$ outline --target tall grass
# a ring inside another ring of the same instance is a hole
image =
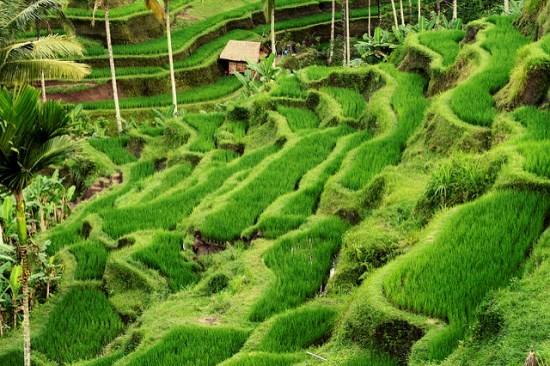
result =
[[[103,230],[114,239],[138,230],[153,229],[174,230],[177,224],[181,222],[206,195],[219,188],[227,178],[238,172],[255,166],[267,156],[276,151],[276,147],[267,147],[244,155],[243,157],[228,164],[215,167],[221,163],[216,162],[204,178],[189,186],[184,184],[181,188],[174,190],[170,196],[159,198],[150,202],[146,202],[127,208],[111,208],[100,211],[100,215],[103,219]],[[188,179],[194,180],[193,175]]]
[[[221,125],[225,118],[225,114],[217,114],[205,114],[187,115],[184,119],[187,123],[197,130],[198,134],[197,139],[193,140],[189,146],[190,151],[207,152],[215,148],[214,135],[216,131]]]
[[[110,138],[93,138],[88,140],[89,144],[97,150],[107,155],[112,162],[118,165],[122,165],[136,161],[136,157],[132,154],[125,148],[128,144],[130,142],[130,138],[126,136],[122,137]]]
[[[321,286],[326,279],[334,258],[341,244],[342,235],[348,229],[348,224],[338,218],[331,217],[322,219],[299,231],[290,233],[276,241],[275,245],[264,255],[265,264],[275,273],[275,279],[258,301],[254,305],[250,314],[250,321],[262,321],[274,314],[300,305],[306,299],[313,296],[319,291]]]
[[[92,358],[100,353],[107,344],[123,331],[124,325],[119,317],[112,308],[104,293],[98,289],[83,287],[73,287],[66,294],[50,315],[46,325],[38,336],[33,339],[33,348],[44,354],[50,359],[60,363],[68,363],[78,360]]]
[[[384,285],[385,293],[393,303],[408,310],[447,320],[453,325],[463,329],[475,319],[480,304],[488,292],[508,284],[511,277],[520,275],[521,267],[531,247],[541,233],[550,204],[549,198],[529,192],[504,191],[490,195],[462,207],[451,216],[440,229],[434,242],[408,257],[387,278]],[[449,349],[432,351],[440,356],[448,355],[452,349],[453,341],[448,339],[442,346],[448,345]],[[453,332],[457,336],[461,336],[464,332]]]
[[[527,128],[527,132],[523,138],[526,141],[531,141],[550,140],[550,111],[545,110],[534,107],[522,107],[514,111],[514,117],[522,123]]]
[[[223,199],[223,203],[207,214],[204,221],[200,226],[200,231],[205,237],[219,241],[230,241],[238,238],[244,229],[253,225],[256,219],[265,209],[268,205],[281,195],[292,190],[303,175],[325,159],[334,147],[338,138],[350,132],[349,127],[339,127],[311,134],[301,139],[295,144],[281,151],[278,157],[271,162],[244,184],[235,189],[230,195]]]
[[[355,119],[359,119],[365,111],[366,106],[366,102],[364,98],[360,93],[356,91],[351,89],[332,87],[325,87],[320,90],[333,98],[337,100],[342,107],[344,117],[347,117]]]
[[[70,252],[74,255],[77,261],[77,267],[74,275],[76,280],[88,280],[101,279],[103,275],[108,254],[106,249],[102,242],[94,240],[87,240],[70,248]]]
[[[213,83],[178,92],[177,95],[177,100],[179,104],[188,104],[209,101],[219,99],[227,96],[237,91],[243,85],[234,77],[224,77]],[[124,98],[119,101],[122,109],[161,107],[170,105],[172,102],[172,94],[161,94],[156,96]],[[85,110],[114,109],[114,105],[112,101],[99,101],[97,102],[88,102],[82,104]]]
[[[135,253],[133,257],[151,268],[159,270],[163,275],[167,277],[169,285],[173,291],[178,291],[195,282],[199,279],[200,266],[191,259],[185,257],[182,246],[183,242],[183,235],[179,233],[163,233],[154,235],[151,244]]]
[[[184,163],[169,168],[162,173],[162,178],[156,179],[145,188],[147,191],[143,195],[140,200],[141,203],[147,203],[155,199],[171,188],[177,185],[190,176],[193,171],[194,166],[190,163]]]
[[[155,163],[150,160],[143,160],[145,161],[140,161],[132,165],[130,172],[130,182],[137,182],[151,176],[155,173]]]
[[[299,78],[295,75],[289,75],[278,78],[276,85],[270,93],[272,96],[277,97],[303,98],[305,98],[307,94],[300,84]]]
[[[443,57],[443,66],[447,67],[454,63],[459,53],[460,48],[459,44],[465,36],[465,31],[461,30],[444,30],[440,31],[435,31],[423,32],[418,35],[420,43],[431,49],[439,54]]]
[[[309,109],[279,106],[277,109],[278,112],[285,117],[292,131],[296,132],[300,130],[317,128],[319,125],[319,119],[317,115]]]
[[[284,353],[295,352],[308,347],[322,344],[329,337],[335,322],[337,313],[335,309],[324,306],[308,306],[280,316],[275,320],[265,335],[258,347],[259,350],[276,353]]]
[[[187,327],[178,327],[171,330],[155,345],[144,352],[140,353],[129,362],[129,366],[157,366],[161,365],[196,366],[213,366],[229,358],[234,354],[238,352],[248,337],[248,332],[231,328],[213,327],[185,326]]]
[[[354,190],[362,188],[377,174],[385,167],[389,165],[396,165],[400,160],[407,141],[422,122],[425,110],[428,104],[423,95],[424,88],[426,83],[424,79],[419,75],[407,73],[397,73],[391,65],[382,65],[386,70],[394,75],[399,82],[391,101],[392,106],[397,116],[397,125],[391,134],[368,141],[361,146],[357,151],[355,158],[344,175],[341,182],[344,187]]]
[[[537,175],[544,178],[550,178],[550,141],[544,141],[546,142],[532,143],[524,146],[520,148],[521,153],[526,158],[524,167],[527,171]]]
[[[493,95],[508,83],[511,71],[514,67],[517,50],[529,42],[528,38],[522,35],[513,25],[514,17],[490,17],[490,21],[496,26],[486,32],[487,36],[481,46],[491,54],[490,60],[481,72],[477,73],[462,83],[454,90],[452,95],[451,106],[456,115],[464,121],[478,126],[490,126],[498,112],[494,109]]]

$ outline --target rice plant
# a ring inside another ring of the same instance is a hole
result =
[[[162,172],[162,178],[156,179],[145,187],[145,193],[141,196],[140,202],[147,203],[155,199],[168,190],[176,186],[190,176],[193,171],[194,166],[190,163],[183,163],[169,168]]]
[[[134,183],[141,180],[153,175],[155,172],[155,166],[154,162],[149,160],[140,161],[132,165],[130,172],[130,181]]]
[[[130,141],[129,137],[123,136],[125,137],[107,138],[93,138],[88,140],[89,144],[97,150],[107,155],[112,162],[118,165],[122,165],[136,161],[136,157],[127,150],[126,147]]]
[[[522,107],[514,111],[514,117],[526,127],[527,131],[522,140],[527,141],[533,141],[550,140],[550,118],[550,111],[533,107]]]
[[[335,322],[337,313],[335,309],[324,306],[307,306],[279,316],[275,320],[263,338],[257,350],[276,353],[284,353],[295,352],[308,347],[320,345],[329,337]]]
[[[308,171],[324,160],[334,147],[338,138],[350,132],[350,128],[342,126],[342,127],[330,129],[305,136],[295,144],[284,150],[279,154],[278,158],[272,161],[244,184],[235,189],[230,195],[223,199],[223,204],[215,208],[207,214],[204,221],[200,226],[200,232],[207,238],[222,242],[238,239],[244,229],[253,225],[255,220],[265,209],[268,205],[281,195],[292,190],[300,178]]]
[[[288,354],[273,354],[261,352],[257,352],[249,354],[240,354],[233,358],[223,363],[223,366],[288,366],[296,364],[305,359],[303,356]]]
[[[520,150],[522,154],[526,158],[524,167],[526,171],[530,172],[537,175],[541,177],[550,179],[550,141],[544,141],[546,142],[532,143],[528,144],[521,147]]]
[[[251,321],[263,321],[272,315],[297,306],[317,293],[326,279],[335,255],[340,247],[343,233],[348,229],[348,224],[338,218],[330,217],[320,220],[303,229],[290,233],[276,241],[275,245],[264,254],[265,265],[272,270],[275,275],[275,280],[268,288],[258,301],[254,304],[249,317]]]
[[[179,104],[188,104],[209,101],[219,99],[227,96],[237,91],[243,85],[234,77],[224,77],[214,83],[201,86],[188,90],[181,91],[177,93],[177,99]],[[151,96],[146,98],[140,97],[125,98],[120,100],[120,104],[123,109],[160,107],[167,106],[172,103],[172,93]],[[112,101],[100,101],[98,102],[89,102],[83,103],[83,108],[89,110],[110,109],[114,109],[114,105]]]
[[[550,207],[550,198],[526,191],[505,191],[490,195],[463,206],[452,214],[440,229],[433,243],[410,255],[387,277],[384,286],[385,293],[392,302],[402,308],[446,320],[463,330],[453,334],[463,337],[465,324],[470,324],[475,320],[478,308],[488,292],[507,285],[512,277],[520,275],[523,263],[530,249],[541,233],[544,221]],[[448,355],[452,348],[444,350],[432,350],[435,354]],[[452,347],[453,342],[451,338],[442,344]]]
[[[169,197],[163,197],[126,208],[111,208],[99,211],[103,221],[103,230],[114,239],[135,231],[149,229],[173,230],[193,209],[205,196],[217,189],[232,175],[238,172],[255,166],[266,157],[276,151],[276,147],[267,147],[244,155],[243,157],[228,164],[212,168],[201,181],[191,185],[184,185],[179,189],[174,190]],[[214,165],[220,165],[216,161]],[[193,176],[189,177],[193,181]]]
[[[419,33],[418,37],[421,44],[422,44],[436,52],[443,57],[443,66],[446,67],[452,65],[457,58],[460,49],[459,44],[465,36],[465,31],[459,30],[443,30],[441,31],[432,31]]]
[[[100,289],[85,287],[73,287],[65,294],[60,302],[51,313],[44,328],[33,340],[33,348],[44,354],[50,359],[60,363],[67,363],[83,359],[92,358],[100,353],[108,343],[123,331],[124,325],[121,319],[112,308],[104,293]]]
[[[454,90],[452,95],[451,106],[455,114],[464,121],[478,126],[491,126],[497,112],[494,108],[494,94],[507,84],[510,74],[515,64],[516,51],[529,42],[528,38],[522,35],[513,25],[514,17],[491,17],[490,21],[496,25],[486,32],[487,38],[483,42],[481,46],[491,54],[489,61],[483,70],[463,82]]]
[[[325,93],[326,93],[336,100],[342,107],[344,117],[352,118],[357,120],[361,117],[365,110],[366,106],[366,102],[364,98],[360,93],[356,91],[351,89],[332,87],[325,87],[320,90]]]
[[[76,257],[77,265],[74,276],[76,280],[93,280],[95,279],[100,280],[103,276],[106,261],[108,254],[104,244],[96,240],[87,240],[71,247],[70,252]]]
[[[315,113],[310,110],[302,108],[286,107],[281,106],[277,108],[278,112],[285,117],[292,131],[296,132],[301,130],[308,129],[313,129],[318,127],[320,122],[318,117]]]
[[[398,83],[396,90],[390,102],[397,116],[397,125],[392,133],[366,142],[359,148],[352,163],[345,173],[341,182],[344,187],[354,190],[358,190],[363,187],[377,174],[381,172],[383,168],[389,165],[396,165],[400,160],[407,141],[422,122],[425,110],[428,104],[423,95],[425,80],[419,75],[407,73],[401,73],[397,74],[391,65],[383,65],[384,69],[396,76]]]
[[[128,365],[131,366],[153,366],[164,365],[193,366],[213,366],[229,358],[234,354],[238,352],[248,337],[248,332],[231,328],[219,327],[209,327],[188,326],[184,327],[178,327],[171,330],[156,344],[152,347],[132,358]]]
[[[187,115],[184,119],[187,123],[197,130],[199,136],[194,140],[193,140],[189,146],[189,150],[200,152],[207,152],[215,148],[214,135],[216,131],[221,125],[225,119],[225,115],[221,114],[197,114],[195,115]]]
[[[170,286],[173,291],[178,291],[195,282],[199,279],[200,266],[190,258],[186,258],[183,251],[183,235],[179,233],[163,233],[154,235],[151,243],[144,248],[134,253],[133,257],[151,268],[159,270],[168,280]]]
[[[307,94],[300,84],[300,81],[296,75],[287,75],[278,78],[275,86],[270,93],[271,96],[278,97],[286,97],[299,99],[300,98],[305,98]]]

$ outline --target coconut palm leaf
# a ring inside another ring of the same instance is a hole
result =
[[[13,7],[11,17],[2,25],[5,27],[25,28],[30,24],[44,19],[45,15],[46,14],[55,9],[64,9],[68,4],[68,0],[37,0],[30,3],[19,2],[17,1],[14,2],[18,7],[17,11],[13,15]]]
[[[22,42],[11,44],[0,49],[0,55],[5,63],[6,62],[21,59],[36,59],[59,58],[80,57],[83,55],[84,49],[81,44],[77,42],[74,38],[61,35],[51,35],[35,40]]]
[[[72,61],[49,59],[32,59],[30,60],[18,60],[6,63],[0,69],[0,80],[7,85],[22,84],[38,80],[40,80],[42,71],[44,73],[44,77],[49,80],[67,79],[70,80],[80,80],[90,72],[89,65],[81,64]]]
[[[156,0],[145,0],[145,5],[147,9],[151,10],[155,17],[160,21],[164,21],[165,19],[164,8],[160,1]]]

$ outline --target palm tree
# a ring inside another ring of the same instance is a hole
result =
[[[89,73],[89,66],[66,60],[72,58],[80,58],[83,54],[83,47],[72,37],[54,35],[43,37],[38,40],[24,41],[18,40],[18,34],[36,21],[41,15],[37,10],[56,2],[56,0],[38,0],[30,4],[22,0],[0,2],[0,83],[7,85],[23,84],[41,79],[43,73],[45,78],[60,79],[72,79],[77,80],[82,78]]]
[[[402,26],[405,26],[404,12],[403,1],[404,0],[400,0],[400,11]]]
[[[349,0],[345,0],[346,4],[346,40],[347,60],[347,65],[349,66],[351,59],[351,54],[350,33],[350,17],[349,4]]]
[[[328,63],[330,65],[332,64],[332,60],[334,55],[334,51],[335,31],[335,23],[336,5],[336,1],[332,0],[332,7],[331,28],[331,32],[330,47]]]
[[[399,28],[399,24],[398,20],[396,7],[395,5],[395,1],[393,0],[391,0],[391,2],[393,13],[395,25],[396,28]]]
[[[342,37],[343,43],[342,41],[343,47],[343,66],[347,66],[347,50],[346,33],[347,35],[346,27],[347,23],[346,20],[347,16],[346,11],[345,2],[346,1],[342,0],[341,4],[342,6],[342,13],[341,11],[342,17]]]
[[[272,53],[276,54],[276,49],[275,28],[275,0],[262,0],[264,4],[264,11],[266,15],[267,20],[270,21],[271,25],[271,43]]]
[[[371,34],[371,0],[368,0],[368,35],[370,38]]]
[[[457,0],[453,0],[453,16],[452,18],[453,20],[458,18],[458,7]]]
[[[52,101],[40,104],[40,94],[34,88],[27,86],[12,93],[6,88],[0,89],[0,120],[2,121],[0,139],[0,188],[12,194],[16,201],[16,229],[19,241],[18,249],[23,271],[21,280],[23,296],[24,366],[30,366],[30,354],[29,291],[28,281],[31,274],[28,253],[29,247],[23,191],[32,181],[39,172],[63,161],[74,151],[75,146],[68,136],[70,124],[70,119],[66,111],[59,103]]]
[[[378,16],[378,27],[381,27],[382,25],[382,19],[381,4],[381,0],[377,0]]]
[[[510,11],[509,0],[504,0],[504,10],[505,14],[510,14]]]
[[[421,4],[421,0],[418,0],[418,20],[419,22],[422,15]]]
[[[115,108],[115,114],[117,125],[118,132],[122,132],[123,129],[122,124],[122,119],[120,109],[116,76],[115,66],[112,46],[110,29],[109,10],[108,0],[95,0],[92,21],[92,26],[96,25],[95,24],[95,14],[98,8],[103,4],[105,26],[107,46],[109,59],[111,76],[113,95],[114,102]]]
[[[177,108],[177,93],[175,76],[173,54],[171,35],[170,5],[170,0],[164,0],[164,11],[162,5],[159,0],[145,0],[146,7],[152,11],[156,18],[160,21],[164,20],[165,22],[166,31],[168,47],[169,62],[171,82],[173,110],[174,117],[178,113]]]

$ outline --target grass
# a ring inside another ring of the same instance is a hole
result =
[[[527,145],[520,148],[521,153],[526,157],[524,168],[527,171],[542,177],[550,179],[550,141],[546,141],[540,143]]]
[[[307,94],[300,84],[299,78],[295,75],[289,75],[287,76],[281,77],[277,80],[277,84],[270,93],[271,96],[278,97],[286,97],[299,99],[301,98],[305,98]]]
[[[108,254],[106,249],[102,242],[94,240],[89,240],[73,246],[70,248],[70,252],[74,255],[77,261],[77,265],[75,273],[75,280],[93,280],[95,279],[100,280],[103,276],[106,261]]]
[[[303,360],[303,357],[295,355],[287,355],[263,353],[256,353],[252,354],[239,355],[226,362],[223,363],[223,366],[288,366],[293,365]]]
[[[550,112],[546,110],[540,109],[533,107],[522,107],[514,111],[513,116],[527,129],[527,133],[521,138],[525,141],[533,141],[550,140],[550,122]]]
[[[338,138],[350,132],[349,128],[342,127],[314,133],[302,138],[295,144],[281,151],[277,159],[272,161],[243,185],[241,185],[221,201],[224,203],[206,214],[204,219],[199,228],[204,237],[222,242],[238,239],[242,232],[248,227],[254,225],[256,219],[270,203],[283,194],[292,190],[303,175],[325,159],[333,149]]]
[[[479,306],[489,291],[508,285],[511,278],[521,274],[521,267],[530,249],[541,233],[544,219],[548,213],[550,202],[547,197],[528,192],[517,192],[507,191],[493,194],[463,206],[450,217],[441,228],[433,243],[412,255],[397,268],[385,281],[384,290],[390,300],[399,307],[450,321],[451,325],[457,328],[454,338],[439,345],[445,349],[434,348],[431,352],[434,358],[438,359],[449,354],[464,334],[465,326],[475,321]]]
[[[308,298],[312,297],[317,293],[325,280],[332,265],[332,261],[340,246],[343,233],[348,229],[348,224],[337,218],[329,217],[319,220],[308,227],[288,234],[277,240],[275,244],[264,256],[265,265],[272,270],[275,276],[275,280],[253,306],[249,318],[253,321],[262,321],[279,312],[296,307]]]
[[[454,112],[459,118],[468,123],[481,126],[491,126],[497,114],[494,108],[495,103],[493,95],[506,85],[515,62],[515,57],[517,50],[529,42],[528,38],[524,36],[513,26],[514,17],[492,17],[488,19],[496,25],[486,32],[486,39],[482,42],[481,47],[490,53],[490,59],[483,69],[462,83],[453,91],[451,105]]]
[[[178,104],[188,104],[214,100],[227,96],[235,92],[243,86],[235,77],[224,77],[213,83],[178,92],[177,97]],[[120,100],[120,104],[121,108],[126,109],[149,108],[166,106],[172,104],[172,95],[171,94],[163,94],[152,96],[146,98],[140,97],[124,98]],[[112,101],[102,101],[98,102],[87,102],[82,104],[85,110],[96,110],[100,109],[104,110],[114,109],[114,105]]]
[[[443,66],[446,67],[452,65],[457,59],[460,49],[459,44],[465,36],[465,31],[459,30],[443,30],[441,31],[437,31],[423,32],[418,35],[420,43],[431,49],[439,54],[443,57]]]
[[[279,106],[277,109],[278,112],[286,118],[290,128],[294,132],[306,129],[313,129],[318,127],[320,122],[318,117],[313,111],[306,109],[302,108],[288,107]]]
[[[190,186],[185,185],[179,189],[173,190],[170,196],[162,197],[150,202],[146,202],[130,207],[101,210],[100,214],[104,221],[103,230],[113,238],[118,238],[124,235],[140,230],[153,229],[174,230],[177,224],[181,222],[205,196],[217,189],[232,175],[240,171],[252,168],[277,149],[273,147],[267,147],[245,155],[241,158],[230,163],[210,170],[204,179]],[[193,179],[192,175],[189,179]]]
[[[343,176],[341,182],[344,187],[354,190],[358,190],[363,187],[386,166],[398,164],[407,141],[422,122],[425,110],[428,104],[423,95],[425,81],[420,75],[405,73],[398,73],[397,78],[399,83],[392,98],[391,103],[399,121],[394,131],[387,135],[366,142],[358,150],[354,160]],[[395,75],[395,71],[389,65],[385,68]]]
[[[277,317],[265,335],[258,347],[258,350],[275,353],[289,353],[301,350],[311,346],[319,345],[326,341],[330,335],[336,319],[337,311],[332,308],[324,306],[307,306]]]
[[[133,257],[153,269],[159,270],[161,274],[167,277],[169,285],[173,291],[178,291],[195,282],[200,278],[198,273],[201,269],[199,265],[190,258],[186,258],[182,248],[183,240],[183,235],[178,233],[163,233],[154,235],[151,244],[135,253]]]
[[[188,115],[183,119],[199,133],[197,139],[193,140],[189,146],[189,150],[200,152],[207,152],[215,148],[214,135],[217,130],[225,120],[225,114],[199,114],[195,115]]]
[[[130,141],[129,137],[123,136],[125,137],[107,138],[93,138],[88,140],[89,144],[97,150],[107,155],[112,162],[118,165],[122,165],[136,161],[136,157],[127,150],[126,147]]]
[[[183,181],[191,175],[193,171],[193,165],[190,163],[183,163],[169,168],[163,172],[162,178],[156,179],[145,187],[146,191],[141,197],[140,202],[145,203],[152,201],[165,192]]]
[[[352,118],[357,120],[361,117],[365,110],[366,106],[366,102],[363,96],[358,92],[354,90],[344,88],[330,87],[325,87],[320,90],[325,93],[326,93],[336,100],[342,107],[344,117]]]
[[[229,328],[217,327],[209,327],[187,326],[185,327],[178,327],[171,330],[155,345],[146,351],[137,355],[127,364],[130,366],[151,366],[164,365],[193,366],[213,366],[227,359],[238,352],[248,337],[248,332]]]
[[[66,363],[78,360],[92,358],[99,354],[107,344],[123,331],[124,325],[119,317],[112,308],[104,293],[98,289],[83,287],[73,287],[66,294],[50,315],[44,329],[33,341],[33,348],[44,354],[49,358],[59,363]]]

